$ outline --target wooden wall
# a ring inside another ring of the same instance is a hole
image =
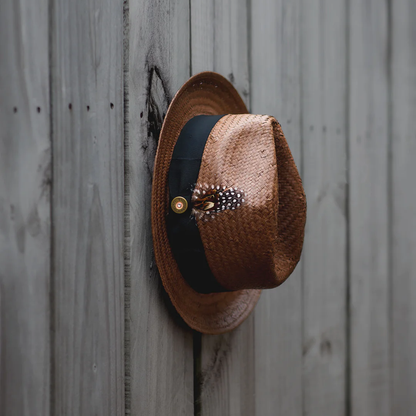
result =
[[[279,415],[338,416],[409,416],[416,407],[416,167],[416,3],[412,0],[156,0],[2,0],[0,7],[0,410],[2,416],[108,415],[257,416]],[[264,292],[253,314],[237,330],[221,336],[206,336],[191,331],[175,313],[162,287],[154,260],[150,224],[150,197],[154,155],[163,118],[174,93],[190,76],[204,70],[218,71],[233,83],[253,113],[273,114],[281,123],[302,176],[308,200],[308,219],[302,260],[291,278],[280,288]]]

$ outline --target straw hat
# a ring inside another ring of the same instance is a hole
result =
[[[152,229],[156,262],[165,288],[178,312],[189,326],[203,333],[216,334],[232,330],[246,319],[259,299],[262,289],[275,287],[284,282],[294,269],[301,255],[306,217],[306,201],[300,177],[279,123],[271,116],[250,114],[238,93],[226,79],[216,73],[206,72],[194,76],[185,83],[172,100],[162,127],[155,161],[152,196]]]

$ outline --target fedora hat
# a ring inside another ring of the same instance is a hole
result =
[[[212,72],[204,72],[190,78],[175,95],[166,114],[160,134],[154,167],[151,208],[155,258],[163,284],[174,306],[187,324],[199,332],[210,334],[224,333],[233,329],[243,322],[254,308],[263,289],[273,288],[284,282],[293,271],[301,255],[306,217],[306,200],[300,176],[279,123],[271,116],[249,114],[244,102],[230,82],[220,75]]]

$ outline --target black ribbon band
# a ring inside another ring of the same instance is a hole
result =
[[[167,229],[168,237],[173,254],[182,275],[190,286],[199,293],[223,292],[228,291],[217,282],[209,267],[196,221],[192,214],[192,203],[191,199],[194,187],[197,181],[202,157],[206,142],[213,127],[224,116],[207,116],[201,115],[193,118],[187,122],[180,134],[174,149],[169,171],[168,183],[169,187],[169,213],[167,219]],[[173,211],[170,205],[172,199],[179,196],[185,198],[188,203],[188,208],[184,213],[178,214]]]

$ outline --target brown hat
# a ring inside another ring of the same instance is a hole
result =
[[[232,330],[244,321],[257,303],[262,289],[276,287],[286,280],[298,263],[302,249],[306,216],[306,201],[300,177],[279,123],[272,116],[248,114],[247,108],[236,90],[224,77],[212,72],[205,72],[194,76],[185,83],[171,102],[162,127],[155,162],[152,196],[152,228],[156,261],[163,284],[174,306],[189,326],[203,333],[216,334]]]

